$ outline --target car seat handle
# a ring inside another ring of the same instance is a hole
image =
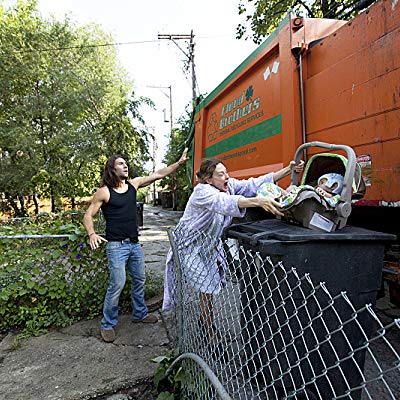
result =
[[[356,163],[356,158],[354,150],[350,147],[345,145],[331,144],[323,142],[313,141],[315,142],[311,142],[305,143],[298,147],[295,154],[294,161],[298,164],[303,153],[304,149],[311,147],[319,147],[331,150],[342,150],[346,152],[348,161],[347,164],[345,174],[343,181],[343,187],[341,195],[341,200],[345,202],[351,203],[352,189],[352,183],[354,178]],[[291,179],[291,183],[297,186],[299,181],[299,173],[292,169]]]

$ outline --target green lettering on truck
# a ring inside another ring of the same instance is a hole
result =
[[[246,129],[219,142],[205,149],[205,157],[208,158],[216,156],[238,148],[281,133],[282,131],[282,115],[279,114],[250,128]]]

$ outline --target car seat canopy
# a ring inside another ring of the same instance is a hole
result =
[[[318,183],[318,179],[323,175],[329,173],[336,173],[345,176],[348,161],[346,157],[342,155],[333,153],[320,153],[312,156],[308,161],[302,177],[301,184],[305,185],[316,186]],[[360,199],[365,195],[366,187],[361,172],[360,165],[356,164],[352,185],[352,199]]]

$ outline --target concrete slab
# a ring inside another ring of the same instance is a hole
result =
[[[158,366],[150,360],[167,351],[169,340],[165,329],[162,323],[152,324],[133,324],[128,316],[123,315],[116,330],[117,338],[113,344],[104,343],[100,338],[98,320],[82,322],[59,332],[53,332],[39,337],[27,339],[17,350],[1,353],[2,363],[0,371],[0,398],[18,400],[56,399],[69,400],[88,398],[98,394],[111,393],[120,388],[132,386],[139,382],[152,376]]]

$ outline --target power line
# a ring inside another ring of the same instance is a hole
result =
[[[141,44],[148,43],[152,43],[159,42],[159,40],[149,40],[145,41],[125,42],[108,43],[87,45],[68,46],[64,47],[48,48],[30,49],[18,50],[14,50],[13,53],[26,53],[43,52],[60,51],[74,49],[94,48],[99,47],[106,47],[126,45]]]
[[[190,34],[191,35],[185,34],[158,34],[158,39],[162,40],[164,39],[172,41],[181,51],[187,58],[189,68],[191,65],[192,85],[192,95],[193,107],[195,107],[196,97],[197,97],[196,93],[197,81],[195,72],[194,53],[194,46],[195,48],[193,29]],[[179,45],[175,40],[190,40],[189,47],[189,53],[186,53]]]
[[[190,39],[190,35],[159,35],[159,38],[155,40],[151,40],[133,41],[125,42],[105,43],[95,44],[81,45],[60,47],[50,48],[40,48],[36,49],[34,48],[30,49],[16,50],[12,50],[12,52],[17,54],[26,53],[34,53],[58,51],[77,49],[104,47],[120,46],[151,43],[157,43],[164,39],[169,39],[173,41],[176,39]],[[211,39],[221,37],[226,37],[231,35],[216,35],[212,36],[206,36],[198,37],[198,39]],[[188,54],[184,53],[186,56]]]

